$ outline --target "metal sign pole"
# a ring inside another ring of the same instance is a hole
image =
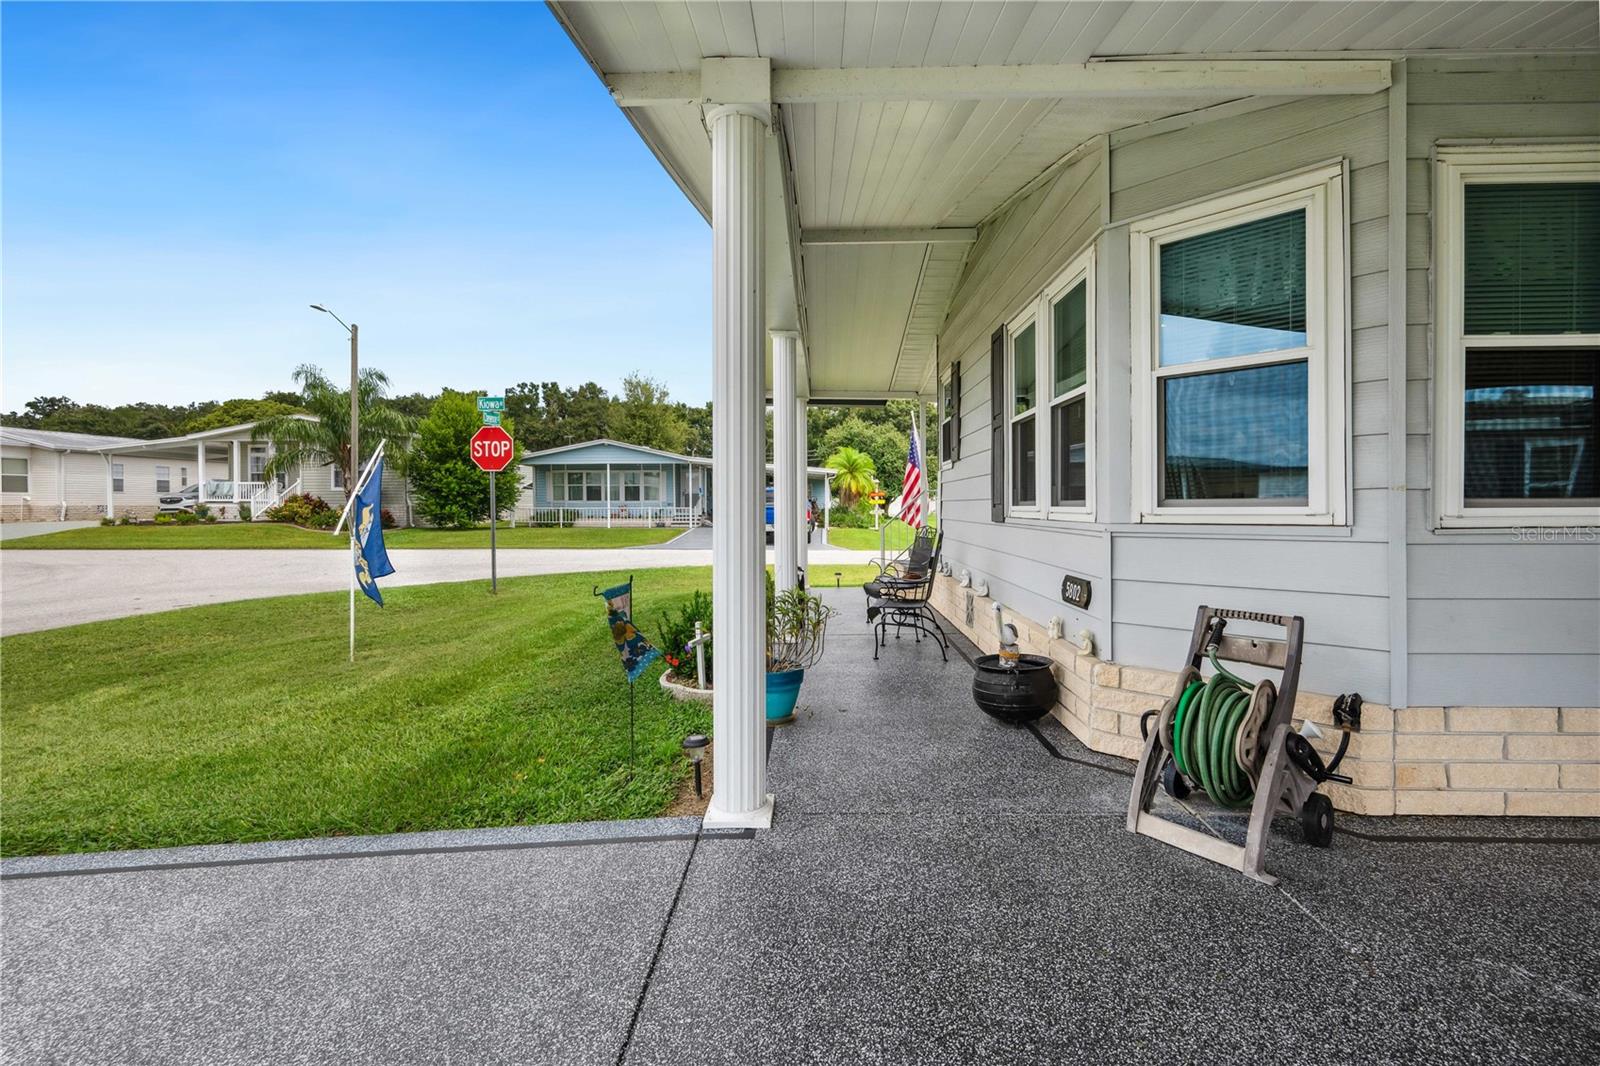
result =
[[[496,488],[497,473],[490,472],[489,498],[491,513],[491,594],[497,593],[496,523],[497,519]]]

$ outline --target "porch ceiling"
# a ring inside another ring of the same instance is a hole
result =
[[[1249,93],[1192,91],[1177,95],[1116,95],[779,102],[779,119],[792,170],[785,178],[801,232],[829,231],[827,244],[802,243],[799,286],[783,272],[768,283],[788,286],[795,323],[805,334],[812,396],[881,396],[931,391],[935,339],[970,250],[970,241],[839,244],[839,230],[973,228],[1073,148],[1101,134],[1222,103]],[[1592,0],[1545,3],[1282,2],[1278,3],[743,3],[552,3],[552,8],[603,80],[638,73],[697,74],[704,57],[767,56],[775,71],[1083,64],[1096,59],[1162,56],[1267,58],[1276,55],[1470,49],[1475,51],[1595,49],[1600,43]],[[628,109],[629,118],[693,203],[710,218],[710,142],[698,103],[667,99]],[[770,239],[788,251],[788,219],[770,219]],[[780,320],[787,317],[783,298],[768,300]]]

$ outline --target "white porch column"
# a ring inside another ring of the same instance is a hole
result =
[[[196,480],[197,487],[197,503],[205,501],[206,469],[206,446],[203,441],[197,443]]]
[[[916,399],[916,430],[918,438],[918,448],[922,471],[922,487],[923,497],[922,518],[924,525],[928,525],[933,505],[933,495],[928,484],[928,473],[927,452],[928,446],[925,423],[926,400],[919,394]]]
[[[713,640],[718,662],[713,704],[715,784],[704,826],[769,827],[772,815],[772,797],[766,791],[765,735],[764,472],[764,154],[771,106],[736,104],[710,107],[706,119],[712,135],[713,325],[712,496],[717,500],[713,536]]]
[[[241,466],[240,461],[240,442],[236,439],[231,441],[230,458],[230,477],[232,485],[233,500],[237,504],[240,499]]]
[[[605,467],[605,486],[603,492],[606,515],[606,528],[612,528],[612,523],[611,478],[611,465],[608,461]]]
[[[795,435],[796,501],[795,524],[797,532],[797,543],[798,567],[803,572],[807,570],[809,563],[809,524],[806,517],[809,503],[809,477],[807,455],[807,406],[803,387],[795,401]]]
[[[799,565],[798,520],[795,512],[796,502],[803,493],[803,484],[798,487],[795,480],[797,467],[796,455],[797,437],[795,430],[797,334],[785,331],[775,331],[771,333],[773,378],[773,428],[774,578],[776,591],[783,592],[794,588]]]
[[[109,519],[115,517],[114,501],[113,456],[107,453],[104,457],[106,466],[106,515]]]

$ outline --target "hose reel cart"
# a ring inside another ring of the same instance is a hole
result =
[[[1146,737],[1130,797],[1127,830],[1146,835],[1236,870],[1269,886],[1279,879],[1264,870],[1264,853],[1270,822],[1279,811],[1298,815],[1309,842],[1326,847],[1332,836],[1332,802],[1314,790],[1322,780],[1350,781],[1335,772],[1348,746],[1350,731],[1359,729],[1360,696],[1340,696],[1333,715],[1344,733],[1337,755],[1326,765],[1306,737],[1290,731],[1303,647],[1303,618],[1199,606],[1198,611],[1186,662],[1170,699],[1160,710],[1147,712],[1140,723]],[[1246,843],[1241,846],[1159,816],[1149,810],[1158,783],[1178,801],[1199,789],[1221,808],[1251,809]],[[1225,634],[1229,620],[1282,628],[1283,640]],[[1248,682],[1227,670],[1224,661],[1280,671],[1280,681]],[[1208,677],[1201,670],[1208,659],[1213,670]]]

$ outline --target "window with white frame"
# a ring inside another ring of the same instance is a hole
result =
[[[1092,511],[1093,394],[1094,353],[1092,250],[1080,254],[1052,283],[1015,315],[1008,329],[1008,369],[1010,377],[1010,513],[1021,517],[1084,518]]]
[[[114,462],[111,466],[112,486],[113,492],[125,492],[125,471],[124,464]]]
[[[345,478],[343,469],[338,466],[332,466],[332,488],[342,490],[344,487]]]
[[[947,367],[941,379],[939,412],[940,426],[940,454],[941,466],[951,466],[959,457],[960,433],[960,368],[958,361]]]
[[[29,459],[25,457],[7,457],[0,460],[0,492],[28,494],[30,492],[29,477]]]
[[[1436,156],[1434,220],[1437,518],[1442,526],[1600,525],[1600,420],[1596,416],[1596,395],[1600,390],[1600,145],[1532,145],[1441,149]]]
[[[155,471],[156,493],[169,493],[171,489],[171,466],[157,465]]]
[[[1131,226],[1136,414],[1135,476],[1141,520],[1164,521],[1343,524],[1346,508],[1346,282],[1343,166],[1334,165],[1161,214]]]
[[[268,458],[265,446],[257,447],[252,446],[249,451],[248,458],[248,480],[252,482],[265,482],[265,470]]]
[[[551,470],[551,496],[553,501],[563,503],[594,502],[605,502],[604,471],[598,470],[572,469],[557,467]]]
[[[659,503],[662,499],[662,476],[660,470],[635,467],[614,467],[611,472],[612,485],[611,500],[629,503]]]
[[[179,480],[180,488],[187,487],[189,483],[187,471],[187,467],[181,466],[179,468]]]

